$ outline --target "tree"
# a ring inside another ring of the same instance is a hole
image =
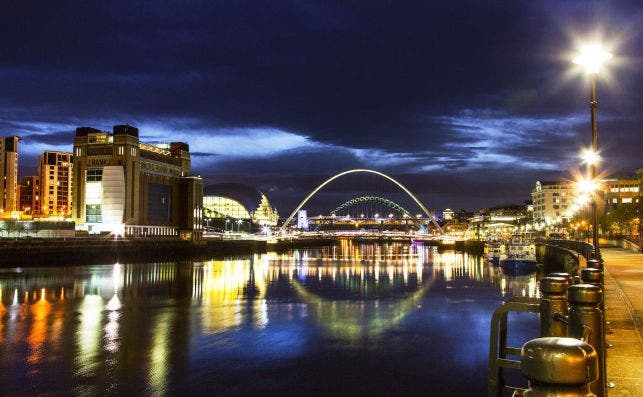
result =
[[[36,235],[37,235],[42,228],[41,222],[37,221],[32,221],[29,230],[31,234]]]
[[[631,203],[621,204],[605,214],[605,224],[613,234],[626,235],[637,234],[638,227],[640,223],[640,218],[643,213],[643,203]]]

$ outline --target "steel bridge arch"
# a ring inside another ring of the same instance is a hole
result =
[[[333,210],[330,214],[337,214],[341,210],[348,207],[361,203],[372,201],[380,203],[405,215],[411,217],[411,213],[400,205],[388,199],[382,197],[376,196],[361,196],[350,200],[345,202]]]
[[[310,198],[325,186],[336,179],[352,173],[371,173],[382,177],[392,182],[399,187],[414,200],[414,202],[418,205],[431,221],[435,227],[437,227],[441,234],[445,234],[443,230],[431,214],[415,195],[414,195],[402,184],[393,178],[385,174],[378,171],[367,169],[352,169],[337,174],[329,178],[321,184],[308,195],[293,211],[282,225],[279,231],[279,234],[283,234],[285,229],[296,214]]]

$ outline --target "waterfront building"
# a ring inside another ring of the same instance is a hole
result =
[[[23,178],[23,184],[18,185],[19,191],[19,210],[23,212],[26,215],[35,216],[40,215],[40,178],[37,176],[27,176]]]
[[[39,163],[38,170],[40,186],[39,185],[40,196],[38,214],[43,217],[57,217],[70,218],[72,211],[72,179],[73,157],[71,153],[55,151],[46,151],[39,157]]]
[[[297,214],[297,228],[303,230],[309,230],[309,221],[307,215],[307,210],[299,210]]]
[[[203,202],[205,217],[209,219],[216,219],[248,221],[256,225],[265,226],[276,226],[278,222],[279,216],[277,211],[270,203],[265,194],[249,186],[237,183],[221,183],[206,187]]]
[[[448,208],[447,208],[443,211],[442,215],[442,219],[445,221],[452,220],[454,217],[454,212],[452,209]]]
[[[8,137],[0,138],[0,171],[3,178],[2,183],[2,205],[0,209],[4,217],[10,216],[12,212],[17,211],[19,202],[17,177],[18,175],[18,143],[20,138],[16,136],[10,136]]]
[[[639,188],[639,202],[643,202],[643,168],[638,168],[635,172],[637,176],[638,180]]]
[[[632,174],[627,176],[613,176],[600,181],[603,188],[605,203],[605,211],[609,211],[617,207],[621,204],[638,203],[640,199],[640,179]]]
[[[202,231],[202,179],[191,174],[191,163],[188,143],[173,142],[168,145],[154,145],[140,142],[138,129],[128,125],[116,125],[111,133],[88,127],[77,127],[74,141],[73,166],[73,217],[78,228],[92,233],[106,231],[118,234],[137,236],[181,236],[185,238],[198,238]]]
[[[529,204],[523,205],[513,205],[499,206],[481,210],[471,218],[471,225],[478,237],[485,237],[490,236],[506,238],[517,232],[526,232],[530,230],[531,226],[532,213],[529,208]]]
[[[559,223],[568,218],[567,209],[573,204],[574,198],[574,188],[573,184],[565,181],[537,181],[534,188],[531,193],[533,208],[533,218],[534,224],[540,228]]]

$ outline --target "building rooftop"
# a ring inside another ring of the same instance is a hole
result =
[[[217,196],[226,197],[237,201],[243,205],[248,211],[255,211],[261,202],[262,198],[262,194],[259,190],[247,185],[239,183],[220,183],[207,186],[204,189],[204,196]]]

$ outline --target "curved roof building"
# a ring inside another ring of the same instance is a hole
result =
[[[204,214],[206,218],[221,218],[250,219],[255,224],[271,226],[276,226],[279,218],[277,211],[270,203],[265,195],[261,192],[249,186],[238,183],[220,183],[204,187]]]

